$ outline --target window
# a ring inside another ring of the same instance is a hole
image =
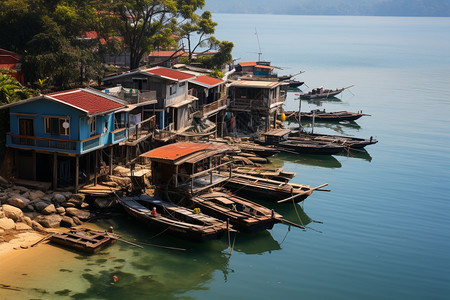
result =
[[[177,90],[177,85],[171,85],[170,88],[170,95],[172,95],[176,94]]]
[[[45,131],[46,134],[57,135],[70,135],[70,120],[69,118],[61,117],[44,117],[44,121]]]
[[[89,118],[90,128],[90,132],[91,136],[95,135],[96,133],[96,117],[91,117]]]

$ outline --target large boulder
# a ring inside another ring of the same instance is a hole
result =
[[[66,208],[66,215],[73,216],[74,216],[84,221],[88,220],[91,216],[91,213],[87,211],[81,210],[73,207],[70,207]]]
[[[15,229],[16,225],[14,221],[12,219],[8,218],[1,218],[0,221],[0,229],[7,230]]]
[[[31,227],[32,225],[32,221],[30,217],[26,216],[25,215],[22,219],[22,223],[23,222],[29,226]]]
[[[78,225],[82,225],[83,223],[78,217],[74,216],[72,218],[75,224]]]
[[[33,203],[36,210],[36,211],[41,212],[47,207],[52,204],[49,203],[44,201],[40,201],[40,200],[38,201]]]
[[[15,196],[8,199],[8,204],[9,204],[18,208],[22,209],[26,207],[30,204],[30,200],[26,198],[19,195],[15,195]]]
[[[101,209],[104,209],[112,207],[115,205],[115,199],[107,198],[96,198],[93,203],[94,207]]]
[[[33,230],[41,232],[45,231],[44,227],[39,223],[36,221],[32,221],[32,226],[31,226]]]
[[[18,208],[7,204],[2,205],[2,207],[5,217],[9,218],[17,222],[18,221],[22,219],[24,215],[21,209]]]
[[[36,191],[30,191],[29,194],[29,199],[32,201],[39,199],[46,195],[45,193],[39,190],[34,190]]]
[[[65,196],[63,194],[57,193],[53,195],[52,202],[60,204],[65,202],[67,200]]]
[[[51,215],[41,215],[37,217],[36,217],[35,221],[36,221],[44,227],[49,228],[55,228],[60,226],[60,223],[62,219],[61,215],[53,214]]]
[[[57,207],[56,209],[56,213],[61,214],[59,215],[65,214],[65,208],[60,206],[61,207]]]
[[[60,221],[60,226],[63,227],[70,228],[76,226],[75,222],[74,221],[71,217],[67,216],[63,216],[61,222]]]
[[[42,213],[48,215],[53,214],[57,212],[55,206],[52,204],[50,204],[41,211]]]

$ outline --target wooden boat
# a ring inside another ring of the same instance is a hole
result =
[[[300,99],[306,99],[304,100],[313,99],[324,99],[334,97],[341,93],[342,92],[346,89],[347,89],[353,86],[349,86],[349,87],[342,88],[334,90],[327,89],[323,89],[323,87],[316,88],[309,92],[305,94],[300,94]]]
[[[98,252],[108,246],[116,242],[119,237],[118,235],[104,231],[102,231],[86,228],[79,228],[75,229],[71,229],[69,232],[61,233],[53,233],[50,238],[51,242],[73,249],[84,252],[93,254]]]
[[[207,192],[191,198],[190,200],[195,207],[199,207],[201,211],[207,214],[223,220],[229,220],[233,227],[241,231],[251,233],[262,230],[271,229],[275,223],[278,223],[282,221],[282,216],[270,209],[263,206],[220,189],[216,189],[209,193]]]
[[[182,238],[199,242],[214,239],[219,239],[223,234],[227,232],[227,226],[226,222],[217,219],[201,213],[197,213],[190,209],[146,195],[142,195],[134,197],[128,197],[120,198],[119,202],[128,214],[152,228],[163,231]]]
[[[260,167],[235,167],[237,168],[233,168],[232,172],[247,175],[269,179],[278,180],[278,181],[287,182],[291,180],[297,174],[294,172],[286,172],[281,168],[277,168],[273,169]]]
[[[356,149],[360,149],[365,147],[369,145],[376,144],[378,141],[372,137],[368,139],[359,138],[346,136],[332,135],[320,134],[306,133],[302,133],[294,132],[289,136],[289,140],[308,141],[314,141],[330,143],[343,146],[345,148]]]
[[[225,183],[225,187],[231,190],[231,192],[254,201],[261,200],[273,202],[285,202],[289,200],[296,202],[300,202],[306,199],[313,191],[321,188],[327,184],[312,188],[308,185],[303,185],[290,183],[246,175],[243,174],[233,173],[231,178]]]
[[[280,152],[276,148],[272,146],[265,146],[250,142],[244,142],[242,143],[237,144],[238,148],[243,152],[252,153],[256,155],[264,158],[272,156]]]
[[[342,145],[334,143],[324,141],[312,140],[292,139],[288,139],[279,143],[277,148],[282,151],[288,152],[292,152],[302,154],[327,155],[331,155],[339,153],[344,151],[345,147]]]
[[[312,120],[326,122],[354,121],[364,116],[369,116],[368,114],[364,114],[359,112],[357,113],[345,111],[326,112],[325,110],[317,110],[319,109],[308,112],[300,112],[300,120]],[[284,114],[290,119],[294,119],[298,120],[298,112],[288,111]]]
[[[275,129],[264,133],[264,140],[259,142],[271,145],[276,145],[277,149],[285,152],[303,154],[327,155],[331,155],[336,154],[344,150],[346,148],[344,146],[339,144],[323,141],[308,140],[299,138],[300,139],[291,139],[290,135],[292,130],[286,129]]]
[[[297,88],[303,85],[305,83],[300,81],[299,81],[291,79],[290,80],[286,80],[283,82],[286,82],[288,86],[288,88]]]

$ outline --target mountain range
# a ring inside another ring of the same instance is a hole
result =
[[[413,16],[446,17],[450,16],[450,0],[280,0],[276,1],[270,0],[259,0],[255,1],[249,0],[245,1],[241,0],[206,0],[206,5],[205,9],[215,13],[233,13],[256,14],[276,14],[299,15],[349,15],[372,16]]]

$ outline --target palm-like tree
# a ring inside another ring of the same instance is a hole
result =
[[[8,104],[24,99],[31,97],[31,93],[24,87],[13,77],[9,74],[0,72],[0,105]]]

